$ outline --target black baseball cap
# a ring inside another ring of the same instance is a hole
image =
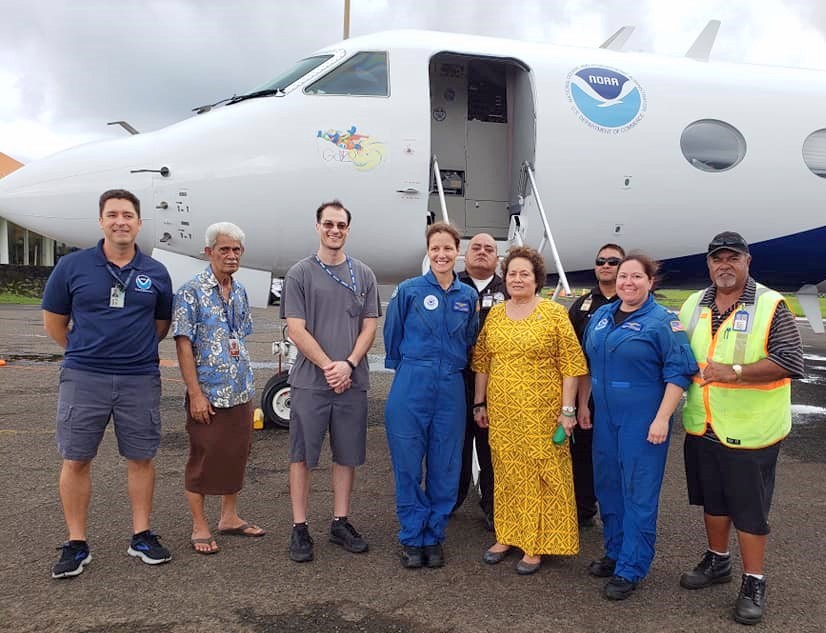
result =
[[[722,250],[731,250],[745,254],[749,254],[749,246],[745,239],[738,233],[731,231],[725,231],[716,235],[708,245],[707,255],[711,255],[716,252]]]

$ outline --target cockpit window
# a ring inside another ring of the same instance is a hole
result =
[[[256,88],[253,92],[265,90],[283,90],[334,56],[330,54],[309,57],[298,61],[290,68],[265,84]]]
[[[360,52],[351,57],[320,79],[305,88],[306,94],[329,95],[389,96],[387,65],[387,52]]]

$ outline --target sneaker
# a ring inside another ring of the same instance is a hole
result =
[[[347,551],[353,553],[363,553],[368,551],[369,545],[346,518],[332,520],[330,528],[330,542],[340,545]]]
[[[434,544],[428,545],[423,548],[423,562],[426,567],[431,568],[439,568],[444,566],[445,562],[442,545],[438,543]]]
[[[161,545],[158,536],[149,530],[144,531],[133,535],[130,546],[127,551],[130,556],[137,557],[147,564],[154,565],[165,563],[171,560],[171,555],[168,549]]]
[[[309,533],[308,527],[306,523],[293,525],[289,550],[290,559],[295,562],[308,562],[313,560],[313,540]]]
[[[731,559],[729,555],[725,556],[721,556],[712,552],[707,550],[699,564],[690,572],[682,574],[680,580],[680,584],[683,588],[690,589],[696,589],[708,587],[714,584],[730,582],[732,578],[731,573]]]
[[[73,577],[81,574],[84,570],[84,566],[90,562],[92,558],[86,541],[75,541],[66,542],[56,549],[61,550],[61,555],[59,560],[52,568],[52,578],[56,579],[60,578]]]
[[[611,577],[614,573],[616,565],[616,560],[605,556],[600,559],[593,561],[589,564],[588,571],[591,576],[603,578]]]
[[[766,582],[765,578],[761,579],[748,575],[743,575],[742,582],[738,597],[735,604],[734,618],[737,622],[742,624],[751,625],[759,623],[762,619],[766,598]]]
[[[607,582],[603,590],[603,595],[610,600],[623,600],[630,596],[630,594],[636,589],[636,583],[628,580],[620,576],[615,575]]]

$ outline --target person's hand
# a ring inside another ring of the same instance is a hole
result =
[[[701,388],[713,382],[732,383],[737,381],[737,376],[731,365],[720,363],[707,358],[707,365],[700,370],[700,376],[702,380]]]
[[[592,422],[591,418],[590,409],[587,405],[577,410],[577,422],[580,428],[587,430],[592,428]]]
[[[647,438],[648,442],[656,445],[664,442],[668,436],[669,428],[669,418],[656,418],[650,425]]]
[[[212,407],[210,402],[202,392],[190,395],[189,400],[190,416],[197,422],[207,424],[211,423],[211,416],[215,415],[214,409]]]
[[[348,378],[342,383],[337,386],[333,390],[336,394],[340,394],[349,389],[352,385],[352,381]]]
[[[482,405],[473,409],[473,415],[475,423],[481,428],[489,428],[489,422],[486,405]]]
[[[558,424],[564,428],[566,435],[570,437],[574,428],[577,424],[577,417],[573,415],[572,416],[568,416],[561,414],[558,418]]]
[[[350,366],[345,360],[340,361],[333,361],[322,368],[326,380],[329,386],[334,390],[342,386],[351,378],[352,370]],[[341,393],[339,390],[335,393]],[[342,391],[347,389],[346,386]]]

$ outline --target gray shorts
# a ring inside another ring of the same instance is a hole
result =
[[[121,375],[96,373],[63,367],[60,372],[56,433],[58,449],[64,460],[88,461],[95,457],[110,417],[114,419],[114,426],[119,452],[125,459],[136,460],[151,459],[156,454],[160,441],[160,407],[161,384],[159,375]]]
[[[337,395],[331,390],[316,390],[291,387],[290,394],[290,463],[305,462],[309,468],[315,468],[318,464],[321,448],[328,429],[330,433],[330,443],[333,462],[345,466],[358,466],[364,463],[366,451],[367,391],[351,389]]]

